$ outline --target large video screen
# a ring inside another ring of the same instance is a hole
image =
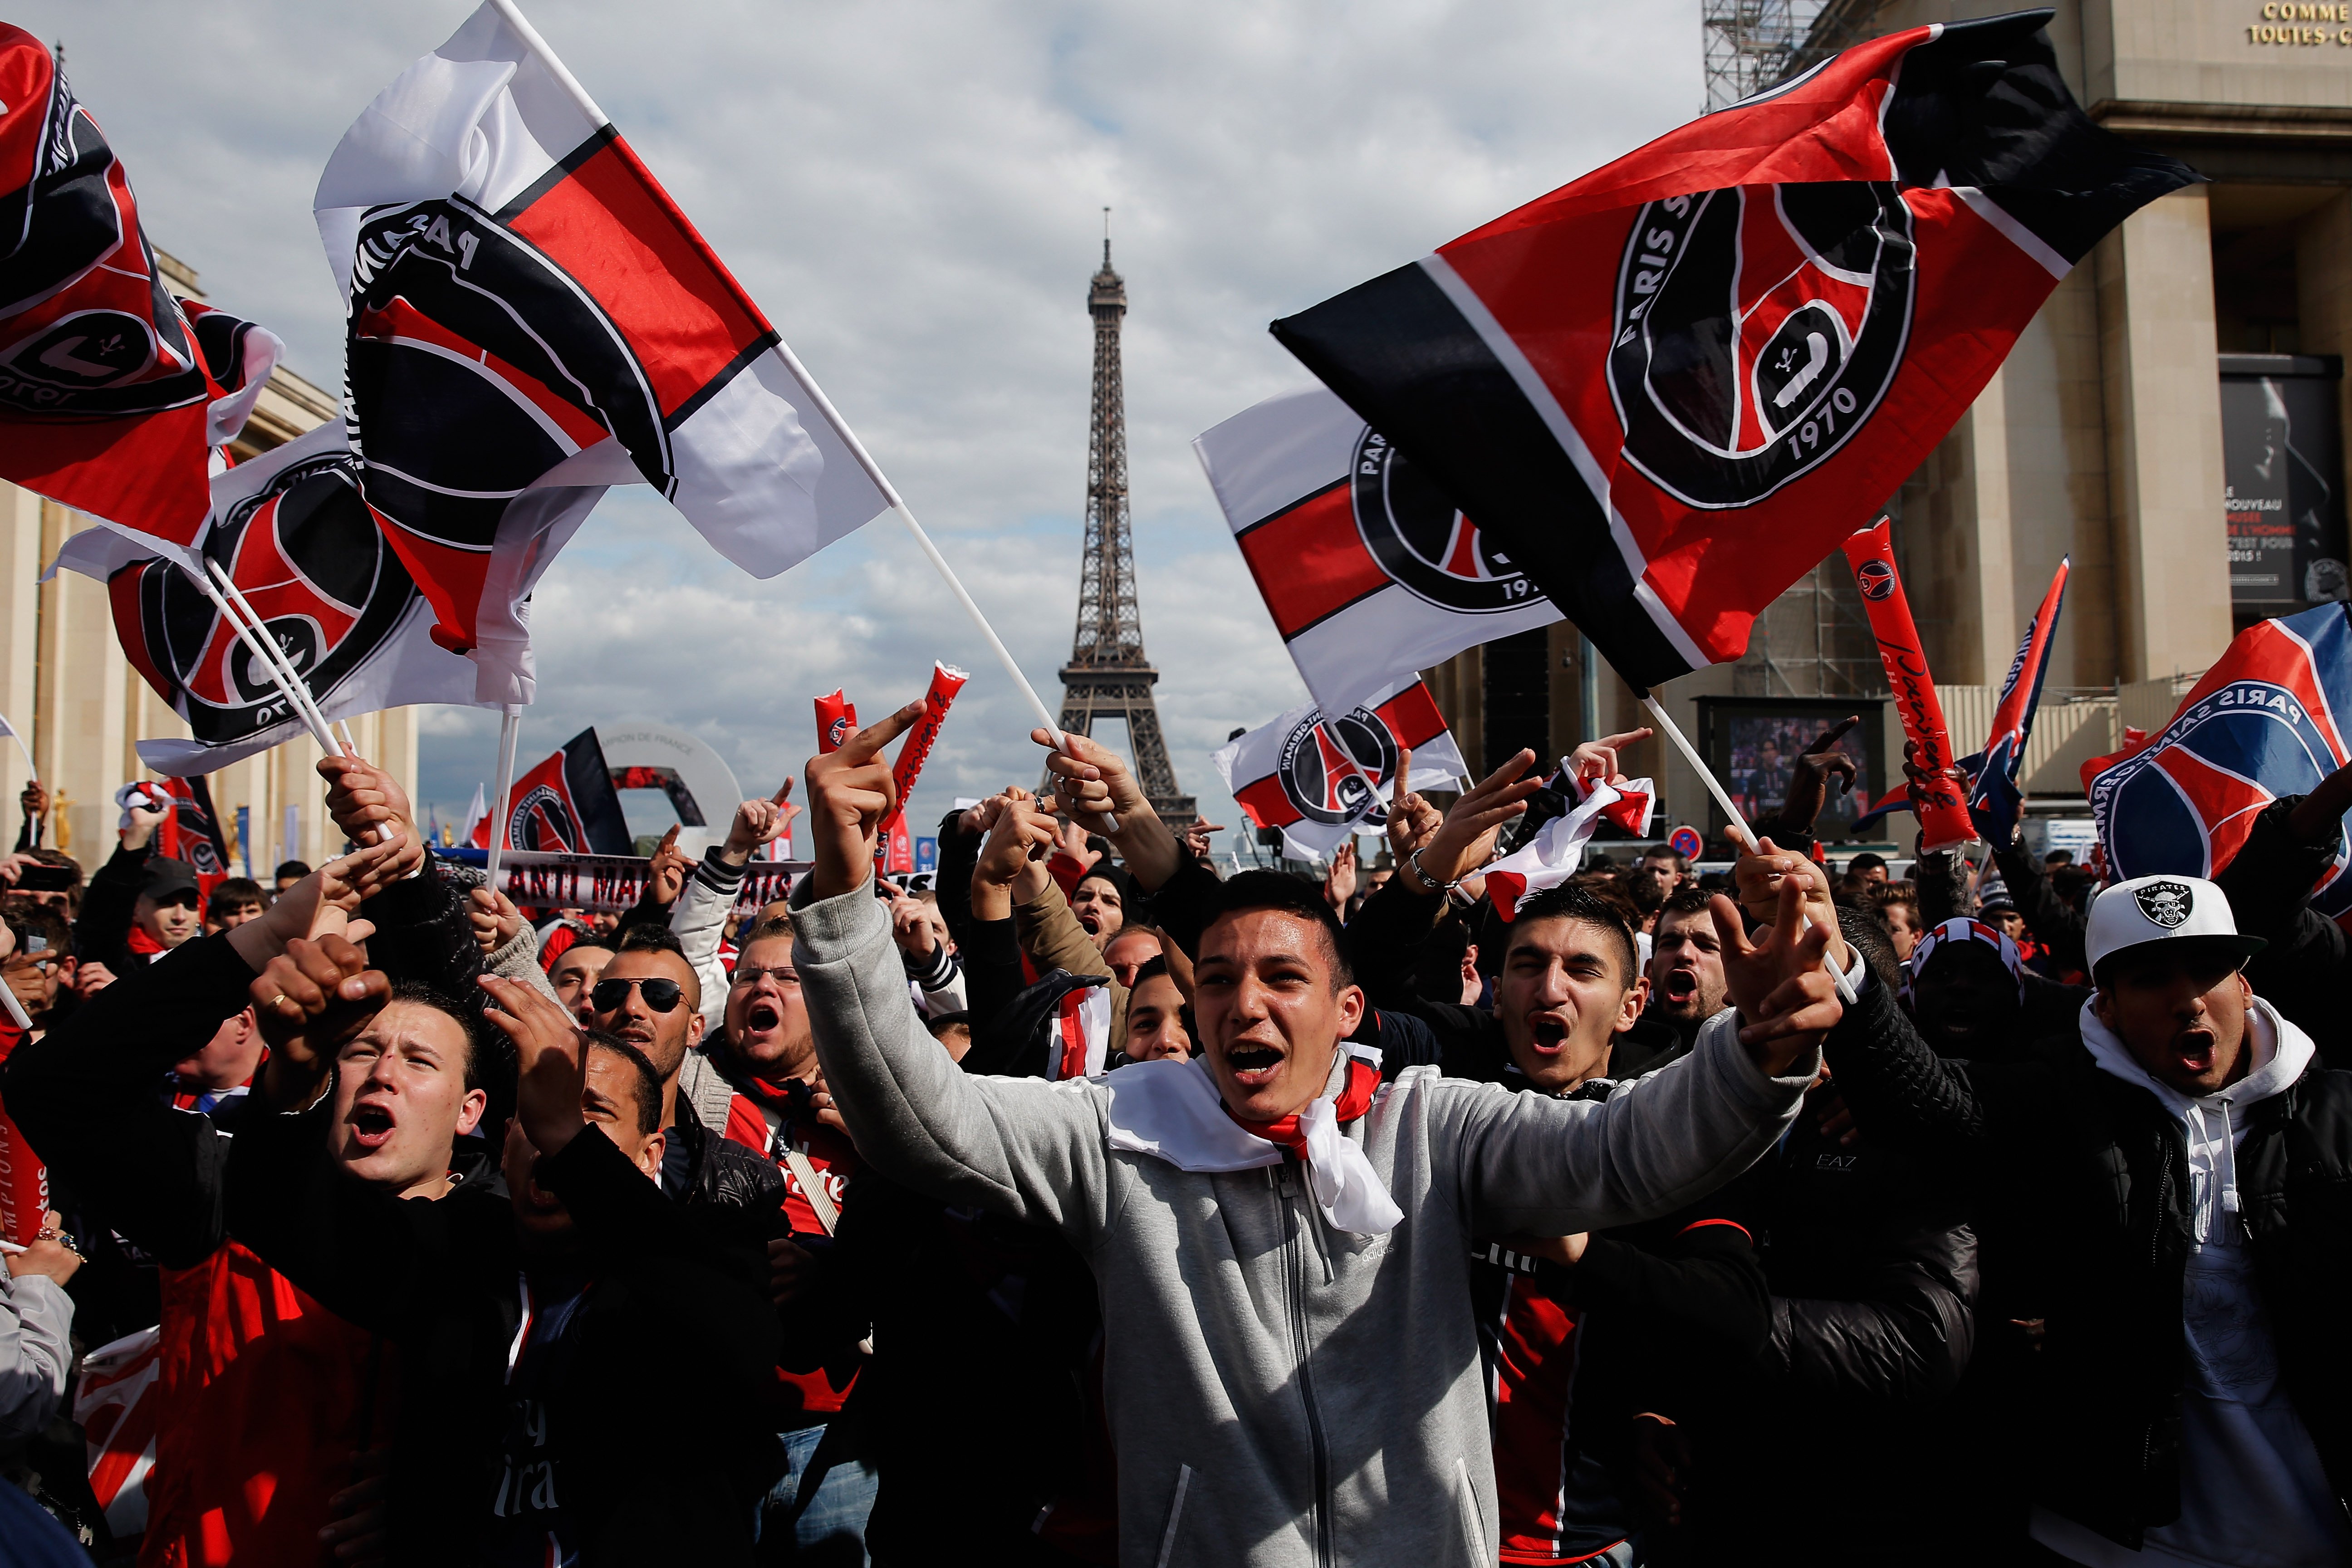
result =
[[[1857,774],[1852,792],[1840,795],[1833,781],[1814,828],[1822,840],[1851,839],[1854,818],[1870,809],[1887,783],[1881,776],[1884,699],[1701,699],[1700,703],[1708,759],[1748,820],[1778,815],[1786,801],[1798,759],[1846,716],[1858,716],[1863,721],[1840,739],[1837,748],[1853,762]],[[1721,832],[1720,810],[1711,813],[1710,830]]]

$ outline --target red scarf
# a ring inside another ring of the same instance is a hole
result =
[[[1335,1104],[1336,1121],[1343,1127],[1360,1119],[1370,1110],[1381,1080],[1381,1069],[1373,1062],[1350,1055],[1348,1059],[1345,1082]],[[1303,1162],[1307,1158],[1305,1135],[1300,1129],[1297,1112],[1266,1122],[1241,1118],[1226,1106],[1226,1113],[1245,1131],[1286,1148]]]

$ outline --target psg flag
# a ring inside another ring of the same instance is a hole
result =
[[[1333,721],[1312,704],[1295,709],[1220,748],[1212,760],[1253,827],[1281,829],[1289,857],[1312,860],[1333,851],[1352,834],[1378,835],[1384,830],[1391,784],[1404,752],[1411,752],[1410,789],[1454,788],[1467,768],[1426,686],[1417,679],[1408,684],[1370,693],[1358,708]]]
[[[1981,752],[1958,763],[1972,779],[1968,797],[1969,812],[1979,832],[1994,844],[2009,843],[2021,809],[2022,794],[2018,781],[2026,745],[2038,708],[2071,566],[2071,557],[2062,558],[2045,596],[2022,637],[2000,691],[1988,742]]]
[[[0,477],[174,552],[192,546],[207,517],[214,450],[242,428],[282,349],[277,338],[252,324],[172,295],[143,234],[127,174],[89,112],[76,100],[50,50],[25,30],[0,23]]]
[[[510,795],[504,847],[518,850],[626,856],[635,854],[635,842],[626,826],[623,808],[595,730],[592,727],[576,735],[559,751],[514,781]]]
[[[1623,677],[1643,687],[1742,653],[1755,616],[1867,520],[1949,430],[2060,279],[2134,209],[2200,176],[2092,125],[2065,89],[2038,12],[1907,29],[1851,47],[1792,80],[1686,126],[1406,266],[1272,326],[1279,341],[1479,523],[1480,531],[1583,630]]]
[[[2261,621],[2240,635],[2193,689],[2161,733],[2083,764],[2083,781],[2114,880],[2166,873],[2210,878],[2224,868],[2242,846],[2260,810],[2278,797],[2306,793],[2352,758],[2345,727],[2352,711],[2352,622],[2343,603],[2327,603],[2291,617]],[[2352,878],[2346,877],[2347,851],[2340,842],[2336,859],[2318,882],[2311,907],[2352,930]]]
[[[526,678],[507,649],[522,642],[528,584],[608,484],[645,482],[656,487],[725,558],[759,577],[772,576],[879,514],[887,504],[776,331],[630,147],[493,5],[485,5],[436,51],[416,62],[367,107],[331,155],[313,200],[320,233],[348,306],[347,390],[367,497],[435,610],[443,646],[477,654],[483,701],[529,701]]]
[[[158,781],[162,793],[169,799],[172,810],[156,836],[157,853],[188,864],[208,898],[211,886],[229,875],[231,863],[228,847],[205,778],[167,776]]]
[[[1412,678],[1465,648],[1560,619],[1559,610],[1412,463],[1328,389],[1314,385],[1269,398],[1197,437],[1193,446],[1275,623],[1317,704],[1327,711],[1349,711],[1369,693]]]
[[[201,560],[221,564],[260,616],[266,632],[301,675],[330,721],[412,703],[472,703],[475,685],[473,666],[431,641],[432,615],[365,505],[341,422],[334,421],[214,479],[215,521],[202,539]],[[270,676],[186,570],[113,530],[89,529],[69,537],[48,571],[71,570],[107,583],[117,637],[131,664],[190,728],[191,738],[150,738],[137,743],[141,760],[160,773],[184,777],[205,774],[307,732]]]

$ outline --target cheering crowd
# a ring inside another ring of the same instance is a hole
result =
[[[873,875],[896,739],[919,703],[809,763],[803,796],[814,864],[784,904],[738,908],[749,860],[782,830],[790,789],[746,804],[699,865],[664,843],[641,902],[617,918],[517,908],[425,847],[400,786],[360,759],[321,762],[344,856],[209,889],[151,847],[160,814],[139,808],[90,878],[29,834],[5,864],[5,981],[33,1026],[0,1026],[10,1147],[45,1165],[51,1206],[0,1300],[0,1560],[31,1562],[646,1563],[2341,1563],[2352,1352],[2334,1317],[2352,1282],[2352,1110],[2340,929],[2306,907],[2352,804],[2352,769],[2264,810],[2224,876],[2117,882],[2025,851],[1828,862],[1811,826],[1847,762],[1832,731],[1792,761],[1786,799],[1729,872],[1700,877],[1671,850],[1592,863],[1501,916],[1478,873],[1564,805],[1526,752],[1444,808],[1396,786],[1381,871],[1343,852],[1324,879],[1213,868],[1206,837],[1163,826],[1117,756],[1082,738],[1048,758],[1055,795],[1012,788],[942,822],[937,884],[911,893]],[[142,1330],[155,1345],[143,1529],[124,1523],[89,1395]],[[1639,731],[1580,747],[1569,774],[1609,780]]]

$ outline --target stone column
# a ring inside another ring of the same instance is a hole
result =
[[[2116,574],[2118,679],[2128,681],[2204,669],[2227,647],[2231,632],[2207,187],[2191,185],[2145,206],[2103,241],[2095,255],[2109,451],[2108,468]]]

